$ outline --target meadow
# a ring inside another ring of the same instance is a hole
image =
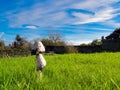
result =
[[[1,58],[0,61],[0,90],[120,90],[120,53],[118,52],[114,53],[104,53],[84,54],[64,54],[58,55],[60,54],[50,55],[51,56],[44,55],[45,58],[47,62],[47,65],[43,71],[43,73],[42,80],[36,80],[35,69],[35,56],[24,57],[10,58]]]

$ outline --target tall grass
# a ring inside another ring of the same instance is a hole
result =
[[[93,54],[68,54],[58,55],[44,56],[47,62],[47,65],[43,71],[43,75],[42,80],[38,81],[36,80],[35,73],[35,58],[34,56],[14,58],[8,58],[0,59],[0,90],[120,90],[120,53],[97,53]]]

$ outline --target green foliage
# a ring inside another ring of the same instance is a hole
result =
[[[44,38],[41,40],[44,45],[47,46],[65,46],[66,45],[64,40],[62,40],[62,38],[60,34],[58,33],[50,33],[48,38]]]
[[[93,46],[97,45],[101,45],[101,43],[102,45],[101,40],[96,39],[92,41],[91,45]]]
[[[48,38],[44,39],[46,38],[43,39],[41,40],[44,45],[47,46],[65,46],[65,42],[63,41],[56,41],[56,42],[50,39],[46,39]]]
[[[16,35],[16,41],[19,42],[23,41],[23,39],[20,35]]]
[[[79,45],[81,46],[88,46],[89,44],[82,43],[82,44]]]
[[[53,46],[54,44],[52,40],[46,39],[45,38],[40,41],[46,46]]]
[[[0,59],[0,90],[119,90],[120,88],[120,53],[97,53],[95,54],[65,54],[59,55],[45,56],[45,58],[47,61],[47,65],[44,69],[43,71],[43,75],[42,80],[38,81],[36,80],[35,73],[35,58],[34,56],[17,58],[8,58]]]
[[[14,47],[17,48],[26,49],[30,47],[30,43],[24,38],[23,39],[20,35],[16,35],[16,41],[14,43]]]

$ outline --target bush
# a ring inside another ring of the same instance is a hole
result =
[[[66,53],[78,53],[78,51],[76,47],[72,46],[65,46]]]
[[[14,49],[6,48],[8,49],[4,49],[0,50],[0,57],[14,57],[23,56],[27,56],[31,55],[31,51],[28,49]]]

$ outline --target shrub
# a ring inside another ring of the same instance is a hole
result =
[[[76,47],[72,46],[65,46],[66,53],[78,53],[78,51]]]

